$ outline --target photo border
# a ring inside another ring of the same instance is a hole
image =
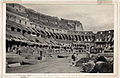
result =
[[[3,31],[3,35],[1,36],[3,36],[2,43],[3,41],[2,45],[3,43],[2,58],[2,72],[3,76],[25,76],[23,75],[28,76],[47,77],[45,76],[50,77],[56,76],[54,77],[58,76],[56,77],[75,77],[79,76],[77,77],[97,76],[97,77],[99,76],[103,77],[101,76],[111,76],[112,78],[116,76],[117,76],[118,72],[117,73],[118,69],[117,70],[118,66],[118,61],[117,57],[118,59],[118,53],[119,55],[118,50],[118,15],[117,17],[118,13],[117,15],[118,12],[117,7],[118,9],[118,4],[113,2],[114,3],[102,3],[106,5],[107,4],[112,4],[114,7],[114,73],[6,73],[6,63],[5,65],[6,61],[6,42],[5,44],[6,40],[6,3],[27,3],[38,4],[36,3],[43,4],[92,4],[92,5],[96,4],[99,5],[96,3],[92,2],[88,3],[90,2],[78,1],[70,1],[72,2],[64,1],[53,1],[55,2],[51,1],[40,1],[36,2],[32,1],[28,2],[29,1],[15,1],[17,2],[13,1],[12,2],[10,1],[5,2],[7,1],[3,2],[3,18],[4,16],[3,21],[3,28],[2,26]]]

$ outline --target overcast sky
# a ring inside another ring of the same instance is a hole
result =
[[[24,4],[23,6],[27,7],[25,8],[29,8],[33,9],[38,12],[52,16],[56,16],[56,17],[68,19],[72,20],[76,20],[80,21],[83,25],[84,30],[86,30],[87,32],[87,30],[96,32],[97,31],[106,30],[113,29],[114,27],[114,12],[113,12],[114,10],[113,5],[104,5],[90,4],[84,5],[86,4],[72,5],[67,4],[65,5],[66,4],[62,5],[63,4],[58,5],[57,3],[57,5],[53,4],[55,5],[51,4],[53,5],[43,4],[45,5],[41,4],[40,5],[36,4],[34,5],[28,4]]]

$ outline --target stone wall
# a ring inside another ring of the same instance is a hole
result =
[[[32,22],[35,24],[38,24],[39,26],[46,27],[56,28],[60,29],[73,30],[82,31],[83,29],[83,27],[81,23],[79,22],[81,21],[72,20],[62,19],[64,18],[59,19],[58,17],[50,16],[40,13],[37,12],[31,9],[28,9],[23,6],[22,6],[18,4],[10,3],[12,4],[8,3],[10,4],[7,4],[7,9],[6,7],[7,11],[8,11],[12,12],[27,18]]]

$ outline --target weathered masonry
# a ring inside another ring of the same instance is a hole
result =
[[[25,57],[28,55],[38,57],[40,57],[48,55],[55,55],[63,53],[72,53],[73,51],[73,50],[79,53],[102,53],[113,52],[114,44],[114,30],[99,31],[96,33],[91,32],[93,31],[84,31],[81,21],[63,19],[63,18],[60,19],[56,17],[50,16],[34,11],[35,10],[25,8],[25,7],[18,4],[17,4],[10,3],[6,5],[6,15],[7,19],[6,20],[6,49],[7,53],[12,52],[17,53],[22,56],[26,56]]]

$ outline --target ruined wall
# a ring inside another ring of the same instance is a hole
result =
[[[26,11],[28,15],[28,19],[33,22],[39,24],[41,26],[45,26],[49,27],[53,28],[51,27],[56,28],[69,30],[82,31],[83,30],[83,26],[82,25],[79,21],[73,20],[61,19],[63,18],[60,19],[57,17],[50,16],[43,14],[37,12],[31,9],[27,9]]]
[[[46,15],[42,14],[30,9],[26,9],[26,8],[18,4],[7,4],[6,13],[7,18],[6,21],[6,33],[8,41],[10,39],[27,42],[32,44],[39,45],[39,47],[43,47],[48,46],[48,47],[55,46],[53,47],[60,46],[58,47],[62,46],[66,47],[66,46],[62,44],[70,44],[74,42],[79,44],[81,43],[88,45],[95,44],[95,46],[93,49],[94,51],[95,47],[97,50],[101,49],[105,49],[106,47],[106,50],[112,49],[113,47],[114,36],[113,35],[114,31],[112,30],[104,31],[100,31],[96,33],[94,33],[91,31],[82,31],[83,29],[82,25],[79,21],[63,19],[59,19],[59,18]],[[79,48],[80,48],[79,45],[74,47]],[[109,47],[110,45],[110,49]]]

